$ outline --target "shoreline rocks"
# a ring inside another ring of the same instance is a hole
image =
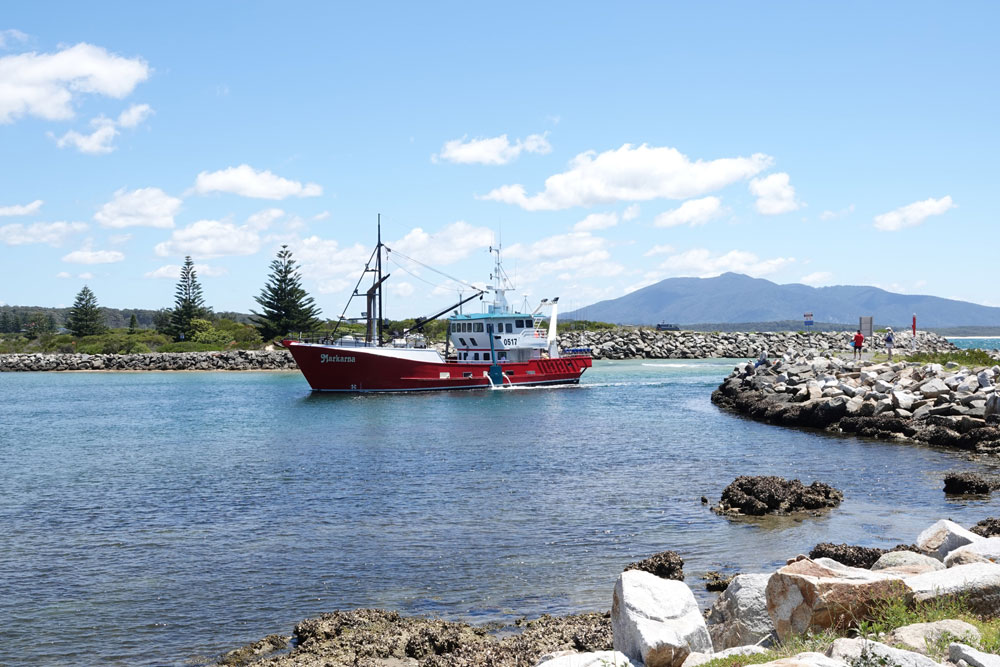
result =
[[[874,438],[915,441],[933,445],[980,451],[1000,451],[1000,393],[996,390],[1000,375],[1000,365],[984,368],[964,368],[950,361],[946,366],[902,361],[876,364],[856,362],[811,351],[807,354],[783,357],[769,365],[756,368],[751,362],[737,366],[712,395],[713,403],[756,420],[781,425],[816,428]]]
[[[723,332],[657,331],[652,329],[622,327],[608,330],[563,332],[558,339],[561,349],[590,348],[594,359],[672,359],[757,358],[762,348],[766,348],[771,356],[795,354],[801,350],[816,350],[828,353],[847,350],[847,335],[843,332]],[[282,349],[171,353],[111,354],[0,354],[0,372],[99,370],[121,371],[136,370],[287,370],[297,368],[289,353]],[[927,332],[917,332],[917,352],[951,351],[957,349],[943,337]],[[436,343],[431,346],[443,353],[444,343]],[[897,354],[904,356],[909,350],[898,349]]]
[[[234,371],[257,370],[298,370],[297,364],[286,349],[270,350],[240,350],[200,352],[123,354],[0,354],[0,372],[75,371],[192,371],[215,370]]]
[[[837,506],[843,499],[842,492],[826,484],[816,481],[807,486],[797,479],[789,480],[774,476],[741,476],[728,485],[722,493],[719,505],[711,509],[718,514],[734,516],[759,516],[820,510]]]
[[[590,348],[594,359],[668,359],[757,358],[765,347],[772,358],[784,355],[795,356],[799,351],[814,350],[820,353],[850,352],[848,332],[725,332],[657,331],[653,329],[623,327],[605,330],[564,332],[558,337],[561,349],[578,348]],[[916,351],[922,353],[936,353],[952,351],[958,349],[945,338],[934,333],[917,331]],[[897,356],[905,357],[909,352],[909,337],[896,351]]]
[[[700,612],[690,588],[683,582],[630,568],[619,575],[611,592],[612,611],[516,621],[513,626],[479,625],[421,617],[405,617],[396,612],[374,609],[332,612],[298,623],[291,638],[275,634],[220,656],[216,664],[282,667],[464,667],[596,667],[607,663],[640,667],[692,667],[715,658],[761,653],[773,647],[771,666],[857,667],[857,655],[887,655],[898,665],[933,665],[941,653],[940,640],[947,635],[964,643],[960,649],[988,661],[997,657],[979,652],[982,637],[975,626],[953,618],[889,628],[892,632],[878,637],[884,644],[852,636],[855,629],[890,598],[909,605],[957,601],[982,619],[1000,616],[1000,564],[988,561],[945,566],[958,552],[974,547],[985,553],[1000,553],[1000,538],[982,538],[944,519],[922,531],[915,541],[931,550],[932,556],[893,550],[879,560],[886,567],[856,568],[830,558],[798,556],[774,572],[738,575],[704,615]],[[849,635],[824,639],[813,648],[824,653],[780,654],[782,641],[830,629]]]

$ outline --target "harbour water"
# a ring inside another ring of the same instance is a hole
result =
[[[989,350],[1000,349],[1000,338],[994,337],[956,337],[947,339],[960,349],[980,349]]]
[[[711,601],[698,579],[706,570],[764,571],[822,541],[884,546],[913,541],[920,529],[945,516],[967,525],[1000,512],[1000,499],[947,499],[941,490],[944,471],[981,467],[960,453],[768,426],[721,412],[708,400],[734,360],[597,362],[578,387],[405,395],[312,395],[299,373],[0,373],[0,521],[4,535],[0,543],[0,664],[195,664],[272,632],[289,633],[295,622],[327,610],[372,606],[475,622],[608,609],[614,579],[627,563],[670,548],[683,555],[687,580],[705,606]],[[699,497],[717,501],[724,486],[742,474],[772,474],[830,483],[846,492],[842,506],[818,518],[738,523],[712,514]]]

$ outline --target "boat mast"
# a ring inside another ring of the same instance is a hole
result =
[[[377,283],[379,287],[378,292],[378,321],[377,325],[378,347],[381,347],[383,342],[383,321],[382,298],[382,248],[380,214],[378,214],[377,221],[378,232],[377,249]]]

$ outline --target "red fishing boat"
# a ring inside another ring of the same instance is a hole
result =
[[[390,276],[382,274],[383,253],[393,252],[382,243],[380,231],[378,243],[357,286],[371,273],[372,285],[365,293],[367,301],[365,336],[326,337],[322,339],[287,339],[281,342],[290,352],[313,390],[340,392],[385,392],[499,388],[545,385],[576,384],[584,371],[593,364],[589,349],[560,350],[556,339],[558,299],[545,299],[531,312],[511,310],[504,294],[511,289],[501,264],[500,248],[489,249],[497,256],[492,287],[477,290],[474,294],[430,317],[417,320],[413,327],[388,340],[383,337],[382,286]],[[450,312],[444,354],[427,346],[425,337],[419,332],[426,323]],[[493,302],[485,305],[484,312],[469,314],[460,311],[463,305],[492,292]],[[352,297],[362,295],[356,288]]]

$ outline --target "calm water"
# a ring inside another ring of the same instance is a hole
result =
[[[966,338],[949,338],[949,341],[953,343],[956,347],[963,349],[969,349],[976,348],[988,350],[1000,349],[1000,338],[992,337],[977,337],[975,338],[970,337]]]
[[[479,621],[609,608],[614,579],[627,562],[674,548],[685,558],[688,581],[707,604],[698,576],[707,569],[762,571],[825,540],[880,545],[910,542],[923,527],[943,516],[968,524],[1000,512],[999,500],[948,501],[941,491],[943,471],[975,466],[958,454],[766,426],[718,412],[708,397],[734,362],[601,362],[585,375],[586,385],[557,389],[351,397],[311,394],[298,373],[0,374],[0,526],[0,664],[182,664],[199,661],[272,632],[289,633],[296,620],[338,608],[372,606]],[[760,524],[735,523],[714,515],[698,501],[702,494],[716,501],[723,487],[739,474],[773,474],[823,480],[845,490],[844,505],[823,518]]]

